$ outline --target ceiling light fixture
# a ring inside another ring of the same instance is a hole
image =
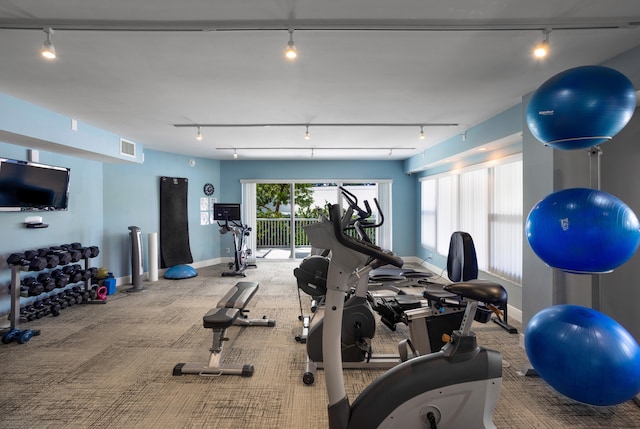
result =
[[[306,131],[304,137],[307,141],[308,140],[311,138],[309,132],[309,127],[308,124],[306,127]]]
[[[549,35],[552,30],[549,28],[543,30],[544,40],[536,46],[533,52],[534,56],[541,59],[546,57],[549,52]]]
[[[43,29],[46,35],[46,39],[44,43],[41,51],[41,55],[45,58],[51,60],[55,59],[56,55],[55,48],[51,40],[51,35],[54,34],[54,30],[49,27]]]
[[[198,126],[197,129],[196,140],[200,141],[202,140],[202,136],[200,126]]]
[[[463,142],[465,142],[467,138],[467,131],[465,131],[461,133],[461,137]]]
[[[297,53],[295,45],[293,38],[293,34],[294,30],[293,29],[289,29],[290,39],[289,39],[287,47],[285,51],[285,55],[289,60],[293,60],[297,57]]]
[[[311,158],[315,157],[314,156],[314,150],[312,147],[311,152]]]
[[[423,127],[421,124],[420,129],[419,138],[420,140],[424,140],[425,138],[424,129],[423,131]]]
[[[238,158],[238,155],[236,149],[234,149],[233,158],[236,159]]]
[[[388,155],[389,157],[392,156],[393,152],[393,148],[390,148],[389,151]]]

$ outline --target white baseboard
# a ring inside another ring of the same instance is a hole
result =
[[[219,264],[223,262],[223,258],[217,258],[213,259],[195,262],[187,265],[189,265],[196,269],[210,266]],[[128,285],[132,285],[132,279],[131,275],[116,278],[116,286]],[[158,269],[158,277],[162,278],[168,268]],[[144,281],[149,281],[149,273],[144,271],[143,276]]]

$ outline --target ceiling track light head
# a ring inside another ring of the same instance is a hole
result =
[[[238,157],[238,155],[236,149],[234,149],[233,158],[233,159],[237,159]]]
[[[288,59],[292,60],[296,58],[297,57],[297,53],[295,45],[293,38],[294,29],[288,29],[290,36],[287,47],[285,51],[285,55]]]
[[[544,58],[548,55],[549,51],[549,35],[553,29],[550,28],[545,28],[543,31],[544,40],[537,45],[536,46],[533,53],[536,58]]]
[[[310,126],[306,125],[306,131],[304,136],[305,140],[309,140],[311,138],[309,132],[309,127]]]
[[[44,58],[52,60],[56,58],[55,48],[51,40],[51,35],[54,34],[54,30],[50,26],[42,29],[46,35],[46,39],[41,50],[41,54]]]
[[[202,138],[201,129],[199,125],[197,128],[196,140],[201,141],[203,137]]]
[[[424,129],[423,131],[423,126],[420,126],[420,130],[419,137],[420,140],[424,140],[425,138]]]

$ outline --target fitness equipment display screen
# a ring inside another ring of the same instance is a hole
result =
[[[215,203],[214,206],[214,220],[221,221],[241,221],[241,205],[238,203],[231,204]]]
[[[70,169],[31,162],[0,158],[0,211],[41,211],[64,210],[68,208],[69,187]]]

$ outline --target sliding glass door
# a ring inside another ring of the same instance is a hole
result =
[[[244,215],[248,223],[253,226],[253,233],[249,238],[249,244],[253,250],[255,257],[259,259],[301,259],[311,254],[312,249],[304,230],[304,226],[318,221],[320,213],[326,214],[326,204],[340,204],[344,211],[349,203],[343,199],[340,189],[341,185],[351,193],[361,207],[366,210],[365,201],[368,201],[371,212],[371,223],[367,229],[367,234],[371,236],[373,242],[390,249],[391,238],[390,219],[390,182],[326,181],[311,182],[303,181],[257,181],[243,181],[243,201]],[[378,211],[375,200],[379,202],[382,213]],[[382,223],[375,228],[371,225]]]

